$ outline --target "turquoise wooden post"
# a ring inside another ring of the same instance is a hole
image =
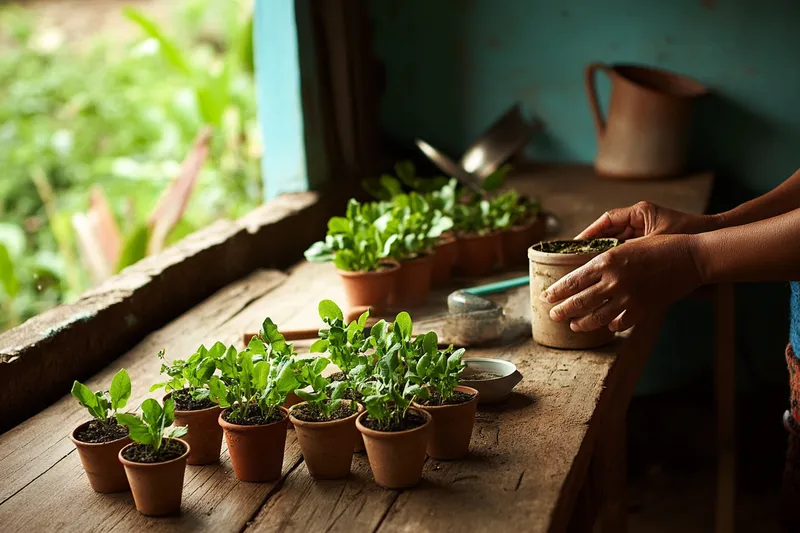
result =
[[[265,201],[284,193],[309,190],[301,94],[295,0],[256,0],[254,15],[254,36],[255,70],[258,112],[263,145],[262,179]]]

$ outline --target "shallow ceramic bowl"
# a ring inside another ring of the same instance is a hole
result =
[[[461,384],[478,390],[480,394],[479,403],[496,403],[505,400],[517,384],[521,381],[523,377],[514,364],[505,360],[490,358],[464,358],[466,367],[462,372],[459,380]],[[485,380],[471,380],[469,376],[482,372],[496,373],[501,377]]]

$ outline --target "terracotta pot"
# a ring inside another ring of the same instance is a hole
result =
[[[75,435],[92,422],[86,422],[74,429],[70,436],[78,451],[82,464],[92,488],[98,493],[111,493],[125,491],[129,489],[128,481],[123,467],[118,460],[118,455],[121,449],[132,442],[128,436],[116,440],[103,443],[88,443],[77,440]]]
[[[284,416],[282,420],[269,424],[252,426],[233,424],[223,419],[224,411],[220,414],[219,423],[224,432],[235,475],[239,480],[249,482],[264,482],[277,480],[281,477],[285,444],[289,416],[287,408],[279,407]]]
[[[377,271],[369,272],[353,272],[337,270],[343,284],[349,307],[371,307],[374,315],[379,315],[386,310],[390,297],[394,291],[399,266],[398,262],[390,262],[387,267]]]
[[[498,231],[483,235],[469,234],[458,235],[458,269],[465,277],[482,277],[491,274],[497,265],[500,257],[502,241],[502,233]]]
[[[434,260],[432,269],[431,282],[434,287],[448,285],[452,276],[452,272],[458,260],[458,242],[454,236],[443,236],[438,242],[435,247],[434,254]]]
[[[590,64],[585,70],[585,82],[598,136],[598,149],[594,164],[597,173],[613,178],[662,178],[682,175],[686,170],[686,166],[692,103],[695,98],[707,93],[707,89],[693,80],[667,71],[643,66]],[[595,88],[595,73],[599,70],[605,72],[611,80],[612,86],[607,121],[602,117]]]
[[[503,267],[508,267],[526,265],[528,261],[527,251],[529,247],[541,241],[544,237],[546,233],[546,222],[544,217],[537,217],[521,225],[510,228],[502,234],[502,263]]]
[[[347,476],[350,472],[353,454],[353,438],[357,431],[355,427],[355,421],[359,414],[364,410],[359,404],[358,411],[348,418],[325,422],[310,422],[302,420],[290,415],[290,419],[295,428],[298,440],[305,462],[312,477],[319,479],[339,479]]]
[[[222,409],[218,405],[205,409],[189,411],[175,409],[175,425],[188,427],[188,432],[182,439],[190,445],[190,452],[187,458],[187,465],[205,465],[218,461],[220,456],[223,431],[219,424],[218,419]],[[170,397],[168,393],[164,398]]]
[[[568,320],[557,322],[550,319],[549,312],[553,305],[539,300],[539,295],[550,286],[567,274],[585,264],[600,253],[586,254],[562,254],[541,252],[531,247],[528,252],[530,261],[530,288],[532,311],[532,332],[533,338],[537,343],[554,348],[581,349],[594,348],[610,343],[616,335],[606,327],[590,332],[572,332]]]
[[[365,452],[366,450],[364,439],[362,434],[356,430],[355,444],[354,445],[353,453],[358,453]]]
[[[410,308],[423,306],[427,301],[430,292],[432,271],[434,263],[434,253],[427,253],[414,259],[401,261],[397,277],[396,289],[392,304],[403,308]]]
[[[356,419],[356,426],[363,436],[368,457],[375,481],[380,486],[391,489],[400,489],[412,487],[420,481],[426,456],[426,449],[432,426],[431,415],[424,411],[413,408],[409,410],[422,414],[427,420],[422,426],[409,430],[397,432],[386,432],[369,429],[362,424],[362,419],[367,413],[363,413]]]
[[[293,406],[302,402],[299,396],[292,392],[288,394],[286,399],[282,405],[288,410]],[[294,427],[290,421],[288,424],[288,428],[291,429]]]
[[[179,512],[181,504],[184,476],[187,458],[191,450],[189,445],[181,439],[167,439],[181,442],[187,448],[182,456],[171,460],[159,463],[141,463],[129,461],[123,457],[123,453],[126,448],[135,444],[131,444],[120,450],[118,457],[124,467],[133,495],[135,506],[140,513],[149,516],[160,516]]]
[[[427,455],[434,459],[447,460],[457,459],[468,454],[479,396],[477,389],[464,386],[458,386],[453,390],[473,395],[469,401],[460,404],[437,406],[414,405],[432,415],[433,422],[431,435],[428,441],[427,450]]]

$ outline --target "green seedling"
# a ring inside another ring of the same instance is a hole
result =
[[[348,389],[352,388],[352,384],[347,381],[337,381],[333,383],[322,375],[322,371],[327,367],[330,362],[327,358],[319,357],[304,364],[303,371],[305,381],[309,383],[313,390],[309,392],[298,388],[295,392],[303,401],[308,402],[309,406],[320,414],[324,420],[331,420],[332,414],[343,405],[349,404],[352,411],[357,409],[355,401],[346,399],[345,395]]]
[[[217,341],[210,350],[201,345],[194,354],[186,360],[177,359],[170,363],[165,356],[165,350],[161,350],[158,354],[158,358],[162,360],[161,373],[169,377],[168,381],[157,383],[150,387],[151,392],[163,387],[168,392],[187,391],[193,400],[200,401],[207,399],[216,400],[211,394],[208,384],[216,369],[217,360],[224,355],[226,348],[224,344]]]
[[[130,438],[135,442],[151,447],[154,452],[159,452],[164,438],[177,438],[185,435],[189,429],[184,426],[173,426],[175,405],[173,398],[167,398],[162,407],[157,400],[148,399],[143,402],[141,408],[142,416],[128,413],[117,413],[116,418],[119,424],[128,427]]]
[[[313,343],[309,350],[313,353],[324,353],[349,379],[353,370],[357,367],[368,364],[370,358],[365,354],[371,347],[369,338],[365,333],[365,327],[370,311],[365,311],[358,319],[346,324],[341,310],[337,304],[330,300],[322,300],[319,304],[318,309],[320,317],[328,327],[319,331],[319,339]]]
[[[110,388],[104,391],[93,392],[86,386],[78,381],[74,381],[71,391],[72,396],[76,398],[82,406],[86,408],[95,419],[107,428],[112,418],[118,410],[124,408],[131,395],[131,382],[126,369],[121,369],[113,377]]]
[[[418,337],[415,342],[417,357],[408,360],[409,374],[411,380],[423,386],[431,392],[433,398],[443,405],[452,397],[455,387],[459,384],[459,375],[466,366],[462,359],[465,352],[464,348],[455,350],[452,345],[443,351],[438,350],[438,339],[435,332],[429,332]]]

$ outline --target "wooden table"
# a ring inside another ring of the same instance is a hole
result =
[[[216,531],[560,531],[585,528],[597,513],[608,532],[624,529],[624,415],[640,371],[660,329],[660,317],[653,317],[601,351],[561,351],[540,347],[528,338],[510,345],[468,350],[468,356],[502,357],[514,362],[525,377],[506,404],[479,409],[469,458],[459,462],[427,460],[421,485],[406,491],[387,491],[374,485],[366,456],[354,455],[352,476],[342,481],[315,482],[307,473],[294,433],[288,434],[282,479],[275,483],[253,484],[236,481],[225,446],[219,464],[187,468],[181,516],[157,519],[143,517],[133,508],[131,494],[99,495],[90,489],[69,434],[87,415],[69,395],[0,437],[0,522],[3,531]],[[106,386],[120,366],[129,370],[135,391],[129,405],[137,406],[157,379],[160,366],[155,354],[163,347],[172,358],[189,355],[201,342],[241,343],[241,333],[256,328],[267,315],[283,328],[317,326],[316,303],[323,297],[344,301],[331,265],[299,264],[288,272],[260,270],[230,285],[150,335],[87,382],[94,389]],[[515,188],[543,196],[548,209],[561,217],[564,237],[571,237],[605,210],[644,199],[692,212],[704,211],[713,176],[704,173],[673,182],[626,183],[598,181],[583,166],[564,169],[533,169],[513,180]],[[502,297],[508,311],[517,321],[527,320],[527,288]],[[419,326],[424,326],[425,312],[412,314]]]

